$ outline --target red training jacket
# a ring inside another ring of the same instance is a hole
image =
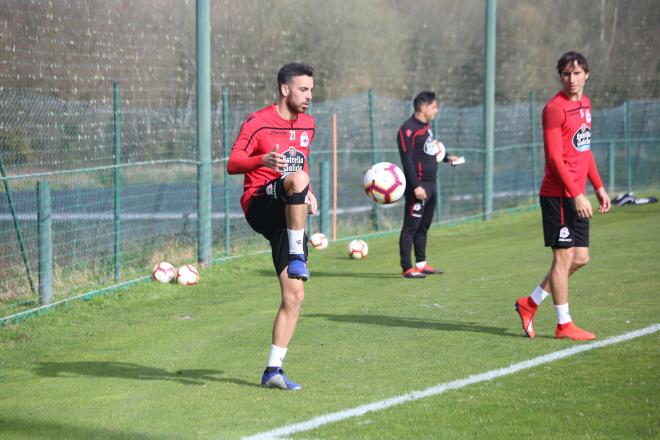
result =
[[[309,175],[308,161],[309,149],[315,133],[315,123],[312,117],[303,113],[298,114],[297,120],[292,121],[284,119],[277,113],[275,104],[246,116],[227,163],[227,170],[229,174],[244,174],[244,191],[240,201],[245,214],[251,198],[260,187],[281,176],[301,169]],[[272,169],[263,166],[263,156],[275,149],[286,157],[288,165],[284,173],[279,173]]]

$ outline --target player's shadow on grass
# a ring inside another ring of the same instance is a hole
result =
[[[109,440],[123,440],[127,439],[136,440],[155,440],[162,439],[163,436],[127,431],[114,427],[112,429],[99,427],[95,428],[84,426],[78,426],[62,422],[40,420],[38,415],[25,416],[24,418],[16,417],[8,417],[0,415],[0,426],[3,434],[9,437],[19,438],[52,439],[96,439],[101,438]]]
[[[328,271],[316,271],[312,269],[311,273],[312,277],[337,277],[360,278],[366,278],[381,279],[386,278],[399,279],[403,279],[401,275],[397,272],[350,272],[340,271],[336,272]]]
[[[429,321],[412,318],[408,318],[380,315],[365,315],[355,314],[343,315],[319,313],[317,314],[304,314],[304,318],[323,318],[332,321],[350,323],[396,327],[404,327],[416,329],[423,329],[447,331],[454,331],[488,333],[500,336],[507,336],[514,337],[519,335],[510,333],[506,328],[487,326],[466,322],[451,322]]]
[[[315,270],[312,266],[310,270],[312,278],[321,277],[331,277],[354,278],[370,278],[376,279],[391,278],[402,279],[401,275],[397,273],[387,272],[386,273],[380,272],[349,272],[341,271],[335,272],[319,270]],[[273,276],[274,272],[270,270],[262,270],[258,271],[260,275],[269,276]]]
[[[134,363],[103,361],[80,361],[78,362],[39,362],[35,367],[35,373],[43,377],[58,377],[62,378],[86,376],[141,380],[164,380],[171,381],[186,385],[203,385],[208,382],[219,382],[234,383],[240,385],[258,386],[258,384],[239,379],[220,377],[223,371],[202,369],[183,369],[171,372],[161,368],[143,366]]]

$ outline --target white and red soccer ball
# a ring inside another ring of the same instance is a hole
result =
[[[176,282],[181,285],[193,285],[197,283],[199,279],[199,274],[197,270],[194,266],[190,265],[183,265],[177,269]]]
[[[309,239],[309,243],[314,249],[318,249],[321,250],[327,248],[329,243],[327,238],[325,234],[318,232],[313,234],[312,234],[310,238]]]
[[[172,281],[176,276],[176,271],[173,265],[167,262],[160,262],[154,266],[152,273],[152,279],[159,282],[164,283],[168,283]]]
[[[362,259],[368,255],[368,247],[367,243],[363,240],[359,239],[355,239],[350,242],[348,246],[348,254],[351,258],[358,259]]]
[[[436,159],[438,163],[443,162],[444,159],[446,155],[446,149],[445,145],[441,142],[437,140],[434,140],[434,143],[437,149],[436,155]]]
[[[381,162],[373,165],[366,171],[363,180],[363,187],[367,195],[374,201],[381,204],[390,204],[399,200],[405,192],[406,182],[404,175],[401,169],[393,163],[387,162]]]

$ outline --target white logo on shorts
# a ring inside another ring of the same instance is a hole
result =
[[[413,211],[412,216],[415,217],[421,217],[421,214],[419,213],[422,209],[422,203],[416,202],[413,206]]]
[[[566,227],[562,227],[559,233],[559,241],[566,242],[572,242],[572,238],[570,238],[570,232],[568,228]]]

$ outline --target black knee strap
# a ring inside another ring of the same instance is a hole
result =
[[[306,203],[306,199],[309,188],[309,184],[300,192],[291,194],[291,195],[286,196],[286,204],[289,205],[301,205]]]

